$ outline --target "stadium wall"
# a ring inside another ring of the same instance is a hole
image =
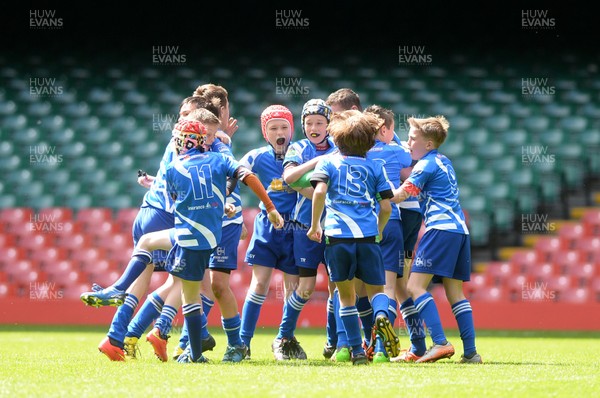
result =
[[[530,303],[519,303],[505,302],[493,303],[472,301],[476,329],[507,330],[571,330],[594,331],[600,330],[600,318],[593,314],[600,314],[600,303],[576,304],[548,302]],[[16,325],[103,325],[108,327],[115,312],[113,307],[97,308],[87,307],[77,300],[37,300],[29,298],[7,298],[0,301],[0,323]],[[307,303],[299,319],[299,327],[315,327],[324,328],[326,320],[326,302],[321,300]],[[278,327],[280,323],[283,303],[279,300],[265,302],[259,320],[259,327]],[[457,325],[447,302],[439,299],[438,306],[443,325],[449,329],[456,329]],[[217,306],[209,315],[209,326],[221,327],[220,313]],[[179,313],[174,322],[181,326],[183,319]]]

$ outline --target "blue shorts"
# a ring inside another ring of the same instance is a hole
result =
[[[172,228],[174,227],[174,218],[173,214],[150,206],[144,206],[146,207],[141,207],[134,221],[132,228],[132,233],[134,245],[135,246],[144,234]],[[166,271],[165,262],[168,252],[163,250],[157,250],[152,253],[154,268],[155,271]]]
[[[417,241],[419,232],[422,224],[423,216],[421,212],[410,210],[404,208],[400,208],[404,241],[404,248],[405,252],[410,252],[411,255]],[[408,258],[412,258],[412,255],[408,256],[404,255]]]
[[[380,246],[376,243],[368,243],[364,242],[358,243],[348,239],[349,243],[341,243],[327,244],[325,250],[325,257],[330,281],[337,282],[351,280],[355,277],[368,284],[381,286],[385,285],[385,274]]]
[[[433,282],[440,282],[442,278],[450,278],[465,281],[469,281],[471,272],[471,258],[470,235],[451,232],[441,230],[431,229],[424,234],[420,241],[412,267],[411,272],[430,274],[434,275]]]
[[[246,253],[245,260],[249,265],[255,264],[267,267],[278,269],[287,274],[295,275],[299,274],[298,268],[294,262],[293,245],[294,247],[293,228],[289,221],[286,221],[283,228],[278,230],[273,227],[264,212],[259,212],[254,221],[253,233]],[[289,217],[284,217],[284,220],[289,220]]]
[[[202,281],[204,274],[209,262],[213,249],[205,250],[192,250],[181,247],[176,243],[167,255],[166,267],[169,273],[184,280],[191,281]]]
[[[220,268],[232,270],[237,270],[238,248],[242,230],[242,224],[231,224],[225,225],[222,230],[222,236],[221,241],[212,254],[210,259],[209,268]]]
[[[404,260],[404,255],[403,232],[401,222],[400,220],[395,219],[393,220],[389,220],[384,230],[383,239],[379,243],[381,250],[383,260],[384,270],[387,271],[394,272],[401,277],[403,276]]]
[[[309,239],[307,235],[308,228],[302,224],[295,222],[291,222],[294,227],[294,241],[293,250],[295,259],[295,263],[298,267],[312,269],[318,269],[319,264],[326,262],[324,256],[325,246],[325,242],[323,241],[319,243]]]

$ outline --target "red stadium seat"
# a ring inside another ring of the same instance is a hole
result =
[[[113,235],[120,232],[114,221],[110,220],[99,221],[93,228],[88,229],[86,233],[92,237],[92,241],[96,243],[98,240],[103,238],[107,236]]]
[[[569,222],[561,225],[557,232],[558,236],[564,243],[565,249],[571,249],[575,248],[577,241],[583,237],[585,233],[584,229],[583,224],[579,223],[573,223]]]
[[[33,261],[37,263],[44,272],[47,267],[57,263],[67,258],[67,254],[65,248],[51,247],[47,247],[45,248],[41,248],[32,252],[29,258]]]
[[[559,237],[555,236],[544,236],[537,239],[533,247],[537,255],[540,260],[546,262],[551,260],[553,254],[558,251],[566,248],[566,244],[564,244]]]
[[[485,273],[490,276],[496,286],[503,284],[506,279],[512,277],[516,271],[514,267],[510,262],[506,261],[502,262],[498,261],[499,262],[491,262],[486,266]]]
[[[231,289],[236,297],[243,300],[245,297],[250,284],[251,278],[251,273],[247,272],[240,271],[238,267],[238,270],[231,273],[230,278],[230,283]]]
[[[62,260],[47,264],[43,269],[49,281],[56,281],[56,279],[60,279],[61,276],[73,270],[77,270],[76,266],[75,266],[68,260]]]
[[[111,221],[113,220],[113,214],[111,208],[87,208],[85,209],[81,209],[77,212],[76,219],[82,226],[84,231],[93,231],[97,225],[106,220]]]
[[[92,247],[82,247],[73,251],[71,254],[71,260],[77,263],[79,263],[82,268],[84,263],[94,262],[106,259],[105,258],[105,253],[103,249]]]
[[[584,228],[585,234],[589,236],[600,236],[600,208],[591,209],[587,210],[583,213],[581,221]]]
[[[91,290],[91,285],[87,283],[83,283],[79,282],[74,284],[67,285],[62,288],[63,296],[65,299],[78,300],[80,299],[80,295],[83,293]]]
[[[131,233],[123,233],[116,231],[114,233],[108,234],[101,234],[97,236],[96,243],[99,247],[115,250],[120,250],[127,249],[133,246],[133,241]]]
[[[96,283],[102,287],[106,287],[111,285],[116,282],[121,275],[121,273],[116,271],[110,271],[106,272],[93,272],[87,275],[91,286],[92,283]]]
[[[510,259],[511,264],[516,268],[516,272],[519,273],[525,272],[530,269],[531,269],[541,262],[542,262],[538,257],[536,251],[531,249],[523,249],[515,252]]]
[[[506,291],[501,287],[494,286],[474,291],[470,298],[471,301],[494,302],[504,301],[508,300],[508,295]]]
[[[545,282],[553,278],[556,278],[560,273],[559,267],[552,263],[546,263],[544,264],[540,264],[527,270],[527,273],[534,278],[535,281],[540,282]]]
[[[71,235],[59,235],[55,243],[57,247],[64,248],[71,252],[78,251],[83,248],[91,246],[91,238],[86,234],[79,232],[77,232]]]
[[[79,270],[82,274],[92,274],[101,272],[106,273],[113,271],[117,271],[116,267],[113,264],[110,260],[104,259],[91,259],[89,260],[85,260],[75,264],[75,268]]]
[[[587,261],[592,262],[600,262],[600,237],[592,236],[586,236],[577,241],[575,248],[579,251],[581,256]]]
[[[38,222],[61,222],[73,220],[73,211],[71,208],[61,207],[53,207],[51,208],[43,208],[37,211],[37,215],[35,217]]]
[[[488,275],[484,273],[475,273],[471,275],[471,280],[463,284],[464,292],[468,299],[473,296],[477,291],[482,290],[488,290],[494,283],[493,278]]]
[[[122,233],[128,233],[131,235],[133,223],[136,217],[139,212],[139,208],[124,208],[117,211],[115,220]]]
[[[24,249],[19,247],[5,247],[7,248],[0,247],[0,271],[7,271],[9,267],[12,268],[13,264],[18,261],[26,258],[26,254]]]
[[[1,232],[0,235],[0,248],[4,248],[13,247],[16,245],[16,241],[14,235],[7,233]]]
[[[567,289],[560,292],[558,296],[558,301],[563,302],[577,304],[582,304],[587,303],[593,301],[593,295],[591,291],[587,288],[583,287],[579,287],[577,288]]]
[[[40,273],[34,267],[30,261],[26,260],[18,260],[10,269],[6,271],[9,282],[18,285],[27,285],[36,282],[41,277]]]
[[[12,297],[15,295],[15,290],[13,286],[8,283],[4,282],[0,282],[0,300]]]
[[[576,264],[566,270],[565,275],[571,275],[576,278],[577,278],[579,287],[584,287],[590,284],[594,277],[600,276],[600,266],[593,263],[586,263],[582,264]]]
[[[22,237],[19,239],[17,241],[18,246],[24,248],[29,254],[35,251],[43,249],[54,245],[54,236],[49,233],[38,233],[36,232],[26,237]]]
[[[31,222],[34,212],[32,208],[5,208],[0,210],[0,224],[4,229],[5,232],[10,232],[15,225],[24,224]]]
[[[561,272],[564,273],[575,264],[579,264],[583,262],[583,258],[578,250],[567,250],[565,251],[560,251],[554,254],[552,260],[553,263],[560,268]]]

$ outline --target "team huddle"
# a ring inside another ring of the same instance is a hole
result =
[[[294,142],[294,116],[285,105],[269,105],[260,116],[261,130],[267,145],[249,151],[238,162],[231,152],[232,139],[238,127],[237,121],[230,116],[227,90],[220,86],[205,83],[180,104],[179,116],[155,177],[141,172],[137,181],[148,189],[132,228],[134,248],[130,262],[118,280],[109,287],[94,286],[80,297],[86,305],[118,307],[106,337],[100,342],[98,349],[115,362],[136,358],[141,335],[154,323],[146,337],[160,361],[168,361],[167,343],[174,319],[180,307],[185,320],[180,338],[171,357],[181,363],[206,362],[203,352],[214,349],[216,342],[207,329],[207,315],[217,301],[220,305],[222,326],[228,340],[222,362],[238,362],[251,359],[251,343],[275,268],[283,272],[285,299],[280,327],[271,347],[275,360],[308,359],[295,334],[298,319],[315,288],[318,266],[324,263],[329,277],[326,336],[323,357],[356,365],[383,362],[432,362],[455,355],[454,347],[446,338],[435,303],[427,288],[431,282],[442,282],[457,322],[464,350],[460,363],[483,363],[476,349],[472,310],[461,285],[470,278],[471,265],[469,233],[458,198],[457,180],[450,160],[436,150],[445,141],[450,123],[442,116],[409,119],[408,141],[402,143],[394,131],[394,112],[374,104],[363,110],[358,95],[350,89],[340,89],[325,99],[311,99],[303,105],[300,121],[304,138]],[[238,243],[248,235],[243,223],[240,182],[249,187],[261,202],[244,260],[252,269],[252,278],[241,313],[229,282],[231,272],[237,269]],[[136,313],[140,297],[145,296],[153,271],[168,271],[167,281],[148,296]],[[394,326],[399,309],[412,343],[407,350],[401,350]],[[417,236],[424,220],[425,232],[417,245]],[[434,343],[426,347],[426,330]]]

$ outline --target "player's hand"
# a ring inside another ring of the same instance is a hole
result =
[[[245,223],[242,223],[242,231],[240,236],[240,240],[245,240],[248,236],[248,230],[245,225]]]
[[[268,218],[270,222],[271,222],[275,229],[281,229],[284,225],[284,221],[282,217],[278,211],[276,210],[272,210],[272,211],[268,213]]]
[[[230,203],[226,203],[224,207],[225,214],[226,214],[228,218],[231,218],[235,216],[236,212],[236,208],[234,204]]]
[[[239,128],[237,119],[235,119],[232,117],[230,117],[228,122],[227,125],[223,127],[223,131],[231,138]]]
[[[143,175],[138,177],[137,181],[139,185],[140,185],[146,188],[150,188],[155,178],[154,176],[150,176],[150,175],[145,174]]]
[[[307,235],[309,239],[314,241],[320,243],[322,239],[322,229],[320,225],[316,225],[318,226],[311,226],[307,233]]]
[[[227,145],[231,145],[231,140],[230,136],[225,133],[224,131],[217,131],[216,135],[215,136],[222,142]]]

